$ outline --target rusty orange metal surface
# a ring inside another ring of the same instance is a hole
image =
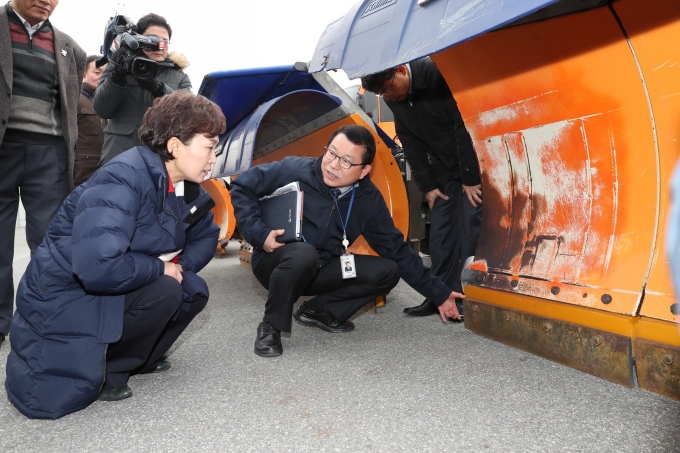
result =
[[[467,329],[484,336],[626,386],[633,386],[633,367],[640,387],[680,401],[678,364],[680,360],[680,332],[676,323],[638,316],[630,316],[493,289],[468,285],[465,289],[466,325]],[[551,326],[564,331],[556,337],[544,329],[546,321]],[[591,342],[599,338],[603,341]]]
[[[615,334],[600,329],[584,328],[581,324],[566,322],[549,317],[543,317],[468,299],[465,302],[465,326],[469,330],[483,336],[589,373],[628,387],[634,387],[634,370],[632,358],[632,342],[630,336]]]
[[[680,348],[672,348],[664,344],[641,340],[637,340],[634,344],[638,354],[636,358],[636,363],[638,374],[640,387],[680,401]]]
[[[433,56],[452,90],[473,139],[480,162],[485,208],[475,268],[497,277],[485,280],[484,287],[630,316],[642,315],[672,322],[672,296],[662,245],[669,176],[678,156],[677,130],[680,126],[680,78],[675,65],[680,34],[680,2],[656,1],[653,8],[638,0],[621,0],[604,7],[492,32]]]
[[[663,247],[669,196],[669,180],[680,153],[680,2],[661,0],[651,3],[638,0],[617,0],[606,6],[504,29],[487,34],[433,56],[457,100],[477,151],[483,182],[484,210],[476,261],[469,268],[485,273],[475,286],[466,286],[469,303],[476,301],[503,308],[517,311],[525,320],[500,340],[617,382],[604,368],[622,358],[604,348],[599,367],[579,362],[590,342],[577,342],[565,349],[551,343],[545,351],[522,339],[527,332],[517,332],[543,318],[573,324],[579,338],[606,333],[629,339],[640,387],[680,400],[676,359],[680,345],[678,320],[669,309],[675,300]],[[493,337],[506,318],[488,317],[492,325],[477,325],[478,332]]]
[[[541,317],[550,318],[612,333],[632,338],[635,334],[635,318],[630,316],[612,313],[580,306],[552,301],[525,295],[481,287],[467,285],[464,292],[469,300],[476,301],[488,302],[496,306],[517,310],[524,313],[531,313]]]
[[[203,182],[201,186],[210,194],[216,205],[212,210],[214,217],[214,221],[220,228],[219,239],[218,237],[219,244],[225,244],[233,236],[236,226],[236,222],[233,207],[231,203],[230,194],[221,179],[210,179]]]

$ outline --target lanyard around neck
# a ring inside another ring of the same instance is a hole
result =
[[[336,206],[343,230],[343,239],[342,243],[345,248],[345,253],[347,253],[347,248],[349,244],[346,234],[346,228],[349,220],[354,199],[355,195],[355,186],[353,185],[351,190],[352,190],[349,206],[346,219],[344,221],[340,212],[338,201],[338,196],[333,195],[333,199]]]

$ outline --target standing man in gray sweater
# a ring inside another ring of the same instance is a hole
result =
[[[75,145],[77,138],[77,107],[87,55],[72,38],[56,29],[48,20],[59,0],[13,0],[0,8],[0,145],[0,261],[0,346],[9,332],[13,312],[14,292],[12,264],[13,260],[15,226],[20,196],[26,212],[26,237],[31,253],[39,246],[53,217],[73,186],[72,175]]]

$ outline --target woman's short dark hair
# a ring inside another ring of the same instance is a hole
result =
[[[171,94],[156,99],[153,106],[146,111],[138,134],[142,143],[161,156],[165,162],[174,159],[167,149],[167,143],[173,137],[177,138],[184,144],[188,146],[196,135],[201,134],[207,137],[214,137],[223,134],[226,129],[226,119],[220,108],[213,102],[202,96],[194,94],[186,90],[178,90]]]
[[[376,151],[376,147],[375,140],[371,132],[365,127],[357,125],[348,125],[341,127],[334,132],[329,139],[327,146],[331,144],[331,143],[337,135],[342,134],[352,143],[356,145],[364,146],[365,150],[362,156],[362,165],[368,165],[372,163],[374,159]]]
[[[153,13],[149,13],[138,20],[137,25],[137,32],[143,35],[149,27],[154,26],[158,26],[164,28],[168,31],[168,36],[171,40],[172,36],[172,30],[170,26],[164,17]]]

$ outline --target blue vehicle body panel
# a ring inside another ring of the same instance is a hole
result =
[[[330,23],[320,38],[308,70],[313,73],[323,70],[343,69],[351,79],[381,71],[437,52],[507,24],[558,1],[554,0],[433,0],[421,6],[417,5],[419,0],[359,0],[345,16]]]
[[[272,128],[272,124],[284,125],[285,129],[289,132],[302,125],[305,121],[314,119],[310,115],[320,116],[342,104],[341,99],[328,93],[326,89],[306,70],[297,70],[294,65],[262,68],[254,68],[210,73],[203,80],[199,93],[219,105],[227,120],[227,128],[218,146],[219,155],[211,176],[216,177],[238,174],[251,166],[257,141],[277,133]],[[394,148],[397,144],[375,124],[378,134],[388,147]],[[269,122],[263,126],[261,121],[266,117]]]
[[[218,156],[212,172],[211,177],[229,176],[241,173],[251,167],[255,150],[282,138],[315,119],[339,107],[343,103],[340,99],[327,93],[314,90],[298,90],[284,95],[267,102],[243,120],[218,145]]]
[[[326,92],[308,71],[297,71],[293,65],[262,68],[255,68],[208,73],[204,78],[198,93],[208,98],[220,106],[227,120],[227,133],[234,129],[237,125],[261,105],[273,99],[297,90],[309,89]]]

